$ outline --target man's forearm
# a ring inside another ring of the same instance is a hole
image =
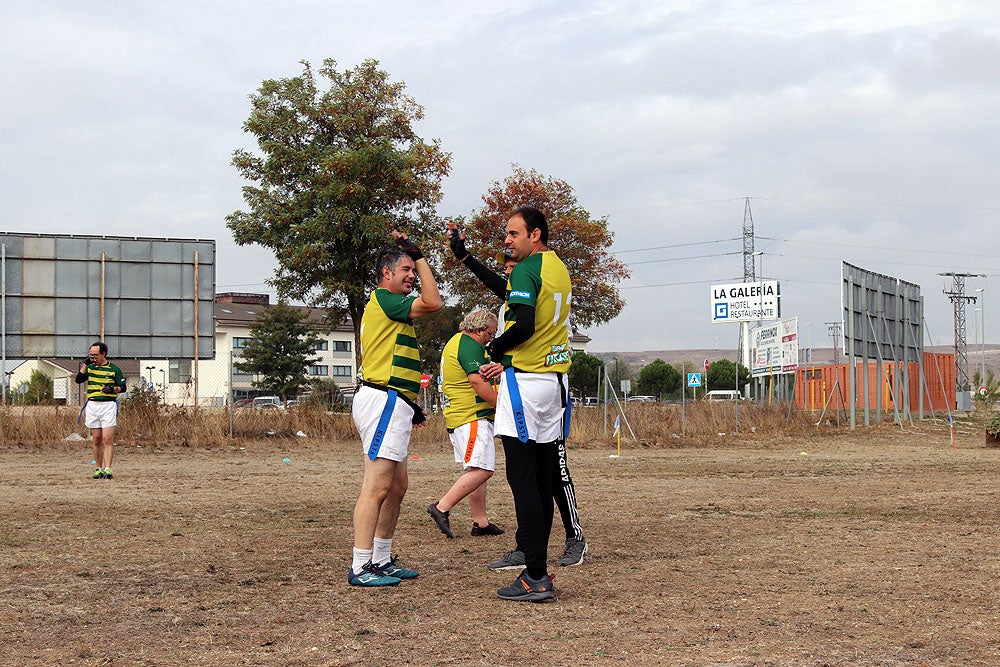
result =
[[[490,270],[469,253],[462,261],[485,286],[500,299],[505,299],[506,295],[506,279]]]

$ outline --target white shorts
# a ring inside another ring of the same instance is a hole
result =
[[[412,427],[413,410],[401,397],[397,397],[383,429],[379,428],[389,395],[388,392],[362,385],[354,396],[352,408],[352,418],[361,438],[363,454],[371,459],[380,458],[396,461],[403,461],[407,456]],[[382,431],[380,443],[376,442],[376,431]]]
[[[545,443],[563,439],[564,396],[568,397],[568,379],[565,374],[561,374],[562,390],[560,390],[560,373],[513,373],[520,396],[528,438],[538,443]],[[502,376],[495,413],[495,435],[518,437],[508,379],[511,375],[506,371]]]
[[[118,407],[117,401],[88,401],[86,405],[85,414],[85,423],[88,429],[101,428],[116,427]]]
[[[455,462],[463,464],[464,469],[477,468],[491,471],[495,470],[494,424],[484,418],[456,427],[449,435],[454,448]]]

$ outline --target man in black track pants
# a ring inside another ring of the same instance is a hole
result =
[[[580,522],[574,485],[568,468],[565,440],[560,440],[558,444],[559,448],[559,475],[557,480],[553,480],[554,499],[559,509],[566,536],[565,549],[559,561],[561,566],[572,566],[582,564],[588,547]],[[459,231],[454,223],[449,223],[448,235],[451,248],[457,259],[463,264],[493,293],[501,300],[505,300],[507,280],[517,262],[509,256],[504,256],[505,274],[501,276],[494,273],[475,258],[467,249],[464,242],[465,234]],[[519,569],[524,567],[524,554],[518,545],[498,559],[489,563],[488,568],[494,570]],[[502,313],[499,319],[502,328],[504,318]],[[507,308],[505,303],[500,313]],[[498,327],[498,334],[503,331]]]

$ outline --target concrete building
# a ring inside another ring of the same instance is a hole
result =
[[[140,365],[150,390],[160,392],[166,404],[212,406],[221,407],[227,404],[231,385],[236,401],[262,393],[253,387],[253,376],[236,371],[233,365],[250,339],[250,325],[270,306],[268,294],[230,293],[217,293],[214,307],[215,327],[215,357],[211,360],[174,359],[166,360],[143,360]],[[311,377],[332,380],[346,394],[353,393],[356,372],[353,326],[348,322],[326,331],[325,310],[298,306],[292,306],[304,313],[306,321],[315,325],[320,332],[321,340],[314,354],[320,359],[308,368]]]

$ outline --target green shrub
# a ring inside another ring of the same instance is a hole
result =
[[[1000,412],[996,412],[987,420],[985,428],[987,434],[994,436],[1000,435]]]

